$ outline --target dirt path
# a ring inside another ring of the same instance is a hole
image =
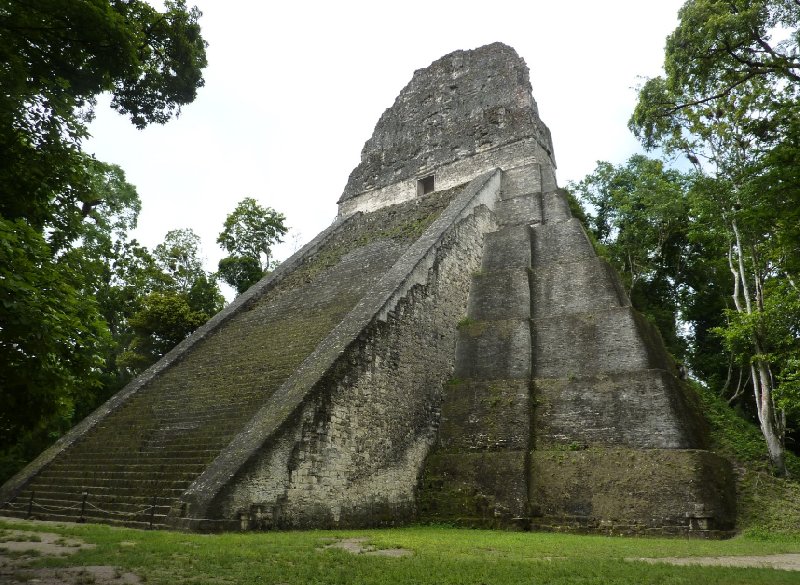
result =
[[[653,564],[662,563],[685,566],[689,565],[712,566],[739,567],[766,568],[794,571],[800,571],[800,554],[777,554],[762,556],[729,556],[707,557],[691,557],[679,558],[675,557],[655,558],[637,558],[625,559],[631,561],[642,561]]]

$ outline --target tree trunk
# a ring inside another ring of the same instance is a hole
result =
[[[761,430],[766,442],[770,459],[777,472],[783,476],[787,476],[783,439],[783,431],[779,423],[775,409],[773,397],[773,380],[769,370],[769,365],[762,357],[764,353],[758,335],[754,332],[752,341],[753,345],[754,358],[751,364],[751,373],[754,395]],[[729,262],[731,271],[735,279],[735,283],[733,299],[738,312],[745,312],[749,315],[753,313],[753,304],[750,293],[744,259],[740,233],[735,219],[731,219],[731,227],[735,236],[735,248],[738,262],[733,261],[732,250],[729,250]],[[756,294],[758,295],[759,282],[756,276]],[[744,307],[741,302],[740,293],[744,300]],[[756,311],[761,305],[757,302]]]

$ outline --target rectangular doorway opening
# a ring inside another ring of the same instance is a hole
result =
[[[434,175],[430,175],[417,181],[417,195],[419,196],[427,194],[432,192],[435,190]]]

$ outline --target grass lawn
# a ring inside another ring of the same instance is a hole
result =
[[[603,584],[725,584],[800,584],[800,572],[750,568],[655,565],[624,560],[643,557],[754,556],[782,553],[800,553],[800,536],[742,536],[726,541],[610,537],[490,531],[435,527],[413,527],[381,530],[335,531],[310,531],[205,535],[112,528],[108,526],[6,522],[0,520],[0,533],[16,530],[55,532],[65,537],[77,537],[97,547],[66,557],[38,557],[31,562],[36,566],[52,567],[109,565],[136,573],[148,584],[395,584]],[[413,550],[412,555],[396,558],[356,554],[324,546],[343,538],[364,538],[377,549],[398,548]]]

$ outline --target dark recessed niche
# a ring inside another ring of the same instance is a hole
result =
[[[417,195],[424,195],[432,192],[435,190],[434,175],[431,175],[420,179],[417,182]]]

